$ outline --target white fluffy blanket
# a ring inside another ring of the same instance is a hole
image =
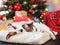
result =
[[[17,28],[16,31],[13,27],[9,26],[7,31],[0,31],[0,40],[3,41],[15,43],[22,43],[35,44],[42,44],[46,42],[52,38],[52,39],[56,39],[56,37],[54,35],[47,26],[41,23],[42,24],[37,23],[33,23],[33,25],[35,25],[38,30],[37,32],[19,32],[19,30]],[[6,37],[9,32],[17,32],[17,34],[12,36],[7,40]],[[23,23],[19,22],[21,23],[16,22],[16,23],[11,24],[19,28],[20,30],[21,25],[26,23]],[[51,34],[51,38],[50,36]],[[42,32],[43,31],[45,32]]]

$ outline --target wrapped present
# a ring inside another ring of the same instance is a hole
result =
[[[14,18],[14,22],[19,22],[23,21],[28,22],[29,21],[33,21],[33,18],[32,17],[24,16],[20,17],[16,16]]]
[[[59,33],[60,35],[60,12],[59,14],[60,11],[55,11],[57,12],[50,12],[46,13],[45,17],[44,15],[44,20],[45,24],[53,30]]]
[[[57,25],[60,25],[60,10],[55,12],[57,13],[56,14],[58,18],[57,21]]]
[[[33,17],[29,16],[27,16],[27,12],[23,10],[21,11],[17,11],[15,12],[14,21],[16,22],[27,21],[33,21],[34,20]]]

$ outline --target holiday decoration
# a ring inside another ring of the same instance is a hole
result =
[[[27,21],[25,22],[32,21],[33,21],[33,18],[32,17],[28,17],[27,14],[27,12],[23,10],[22,11],[18,11],[15,13],[14,20],[16,22]]]
[[[29,0],[33,3],[36,1],[34,0]]]
[[[60,35],[60,18],[59,14],[60,16],[60,11],[55,11],[57,12],[47,12],[45,16],[44,17],[44,23],[48,26],[53,30],[59,33]]]
[[[0,14],[0,20],[4,20],[3,19],[6,15],[7,13],[8,15],[9,11],[1,11]]]
[[[11,6],[10,4],[9,9],[12,10],[13,8],[12,4]]]
[[[17,3],[17,4],[14,5],[14,9],[17,10],[21,10],[22,6],[22,5]]]
[[[35,10],[31,9],[28,11],[33,14],[35,12],[33,11]]]
[[[5,15],[0,15],[0,20],[3,20],[4,16]]]
[[[40,0],[9,0],[6,2],[6,6],[7,5],[9,9],[7,10],[11,11],[11,10],[15,12],[16,11],[26,10],[28,15],[26,16],[30,16],[38,18],[40,21],[39,17],[40,18],[42,11],[44,11],[46,7],[46,3],[45,5],[46,2],[43,0],[44,1]],[[12,14],[13,15],[14,15],[15,14],[11,12]],[[7,16],[10,17],[10,15]],[[41,21],[43,19],[42,17]],[[13,17],[12,15],[12,19]]]

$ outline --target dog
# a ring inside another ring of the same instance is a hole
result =
[[[27,23],[23,22],[25,23],[20,23],[19,21],[19,24],[22,24],[20,25],[18,25],[18,23],[17,24],[18,26],[14,25],[16,26],[12,25],[17,28],[14,30],[18,30],[20,32],[43,32],[41,33],[46,32],[47,32],[54,41],[56,38],[52,30],[44,24],[40,23],[33,22]]]

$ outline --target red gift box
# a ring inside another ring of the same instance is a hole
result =
[[[59,33],[60,35],[60,24],[59,26],[60,22],[60,11],[56,11],[58,12],[50,12],[46,13],[46,15],[44,17],[45,24],[53,30]]]
[[[34,20],[33,17],[24,16],[20,17],[16,16],[14,18],[14,22],[18,22],[25,21],[25,22],[29,21],[29,18],[32,22]]]
[[[60,18],[58,18],[57,23],[57,25],[60,25]]]
[[[57,25],[60,25],[60,10],[58,11],[56,11],[57,19]]]

